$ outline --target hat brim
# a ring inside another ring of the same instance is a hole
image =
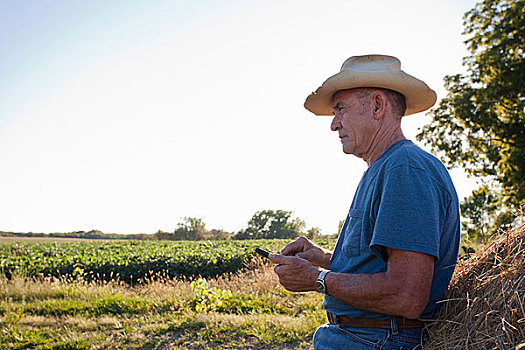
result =
[[[340,72],[327,79],[317,90],[309,95],[304,104],[305,108],[316,115],[332,115],[333,111],[332,100],[333,96],[337,91],[346,89],[371,87],[388,89],[396,91],[404,95],[406,102],[407,108],[404,116],[414,114],[426,110],[434,105],[437,99],[437,94],[422,81],[408,74],[401,70],[381,71],[367,71],[346,69]]]

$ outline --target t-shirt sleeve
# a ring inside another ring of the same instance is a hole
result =
[[[371,251],[386,262],[387,258],[385,247],[402,250],[429,254],[439,259],[440,233],[440,207],[440,188],[428,175],[424,170],[404,164],[394,168],[386,175],[382,184],[378,210],[370,245]]]

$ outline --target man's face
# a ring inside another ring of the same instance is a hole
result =
[[[372,104],[371,98],[367,95],[363,96],[359,88],[350,90],[343,90],[336,93],[333,97],[333,109],[334,117],[331,124],[332,131],[337,131],[341,140],[344,153],[351,154],[362,158],[370,152],[370,147],[373,142],[374,135],[376,134],[378,125],[373,117]]]

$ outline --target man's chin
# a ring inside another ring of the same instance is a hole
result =
[[[348,149],[350,148],[346,147],[343,145],[342,149],[345,154],[353,154],[353,149]]]

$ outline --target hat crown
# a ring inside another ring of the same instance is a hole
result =
[[[352,56],[345,61],[342,66],[340,72],[330,77],[314,92],[309,95],[306,100],[304,105],[306,109],[317,115],[333,115],[333,109],[332,98],[337,91],[358,88],[380,88],[387,89],[399,92],[405,97],[407,109],[404,115],[408,115],[421,112],[433,106],[437,98],[436,93],[431,89],[422,81],[408,74],[401,70],[401,61],[394,56],[373,54],[372,55]]]
[[[400,70],[401,62],[396,57],[384,55],[366,55],[362,56],[353,56],[347,59],[343,64],[340,71],[348,70],[369,71]]]

